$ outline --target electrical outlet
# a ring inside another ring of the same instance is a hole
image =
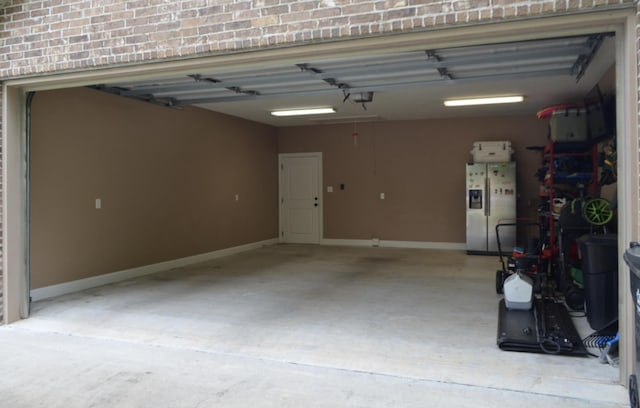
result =
[[[385,193],[380,193],[380,198],[381,200],[385,200]]]
[[[239,200],[239,194],[235,194],[235,201],[238,202]]]
[[[101,198],[96,198],[95,201],[95,208],[97,209],[101,209],[102,205]]]

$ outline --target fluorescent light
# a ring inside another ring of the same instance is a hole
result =
[[[336,112],[334,108],[330,107],[324,107],[322,108],[306,108],[296,109],[282,110],[272,111],[270,115],[277,116],[294,116],[309,115],[330,114]]]
[[[505,97],[492,97],[482,98],[464,99],[448,100],[444,101],[444,105],[448,107],[466,106],[479,105],[494,104],[513,103],[523,102],[523,96],[509,96]]]

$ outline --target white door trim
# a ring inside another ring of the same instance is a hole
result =
[[[26,199],[26,112],[25,108],[26,100],[26,94],[23,89],[10,87],[3,85],[2,128],[2,229],[3,311],[5,324],[28,317],[29,303],[29,293],[26,268],[26,238],[27,234],[26,219],[27,206]]]
[[[323,181],[322,177],[323,167],[322,152],[307,152],[305,153],[284,153],[278,155],[278,170],[279,190],[278,197],[279,231],[278,236],[281,243],[283,242],[284,221],[282,201],[283,193],[283,171],[282,171],[284,159],[293,158],[306,158],[311,157],[317,159],[318,167],[318,202],[320,210],[318,212],[318,237],[317,242],[320,243],[324,237],[323,230],[323,216],[324,210],[323,189]]]
[[[636,51],[636,15],[628,17],[625,26],[616,31],[616,114],[618,165],[618,179],[617,190],[618,212],[618,297],[620,344],[620,380],[623,385],[627,385],[629,375],[634,373],[636,364],[635,335],[635,305],[630,290],[630,274],[622,256],[630,241],[640,241],[639,212],[639,162],[638,153],[639,149],[638,118],[638,65]]]

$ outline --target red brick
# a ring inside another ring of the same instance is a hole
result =
[[[443,13],[444,9],[442,4],[431,4],[424,6],[422,9],[422,14],[432,15],[437,14]]]
[[[30,17],[30,13],[28,12],[19,12],[21,13],[6,14],[4,15],[8,15],[12,22],[13,21],[21,21],[25,19]]]
[[[284,33],[287,31],[287,27],[282,25],[270,25],[272,26],[263,27],[262,30],[264,34],[277,34]],[[259,36],[260,34],[258,33],[254,36]]]
[[[366,23],[370,23],[379,21],[383,18],[381,13],[370,13],[372,14],[354,15],[350,16],[349,19],[350,24],[354,25],[359,24]]]
[[[326,19],[318,20],[317,22],[319,27],[333,27],[344,26],[348,25],[349,17],[337,17],[335,18]]]
[[[223,13],[225,14],[220,14],[210,15],[206,17],[206,21],[209,23],[215,23],[230,22],[234,21],[232,14],[228,13]]]
[[[387,11],[383,13],[384,18],[385,20],[392,19],[408,18],[416,15],[416,9],[412,7],[413,8],[406,8],[394,10]]]
[[[257,18],[261,16],[261,14],[260,10],[254,9],[248,9],[250,10],[245,10],[237,11],[233,12],[233,18],[236,19],[250,19]]]
[[[223,6],[225,12],[234,12],[244,10],[248,10],[252,8],[252,5],[251,1],[243,0],[245,1],[239,1],[228,3]]]
[[[206,24],[207,20],[204,16],[199,18],[195,18],[191,19],[181,20],[181,26],[184,28],[194,27],[198,27]]]
[[[73,28],[74,27],[85,27],[91,24],[91,20],[88,18],[80,18],[82,19],[77,19],[69,21],[69,27]]]
[[[217,6],[211,6],[200,8],[198,10],[198,15],[203,16],[205,16],[223,14],[223,7],[219,5],[215,5]],[[227,13],[225,14],[231,15],[231,13]]]
[[[315,19],[319,19],[329,17],[333,17],[341,15],[341,11],[340,8],[335,7],[333,8],[325,8],[312,11],[312,13],[311,17]]]
[[[448,24],[453,24],[455,21],[455,15],[453,14],[447,14],[445,17],[445,22]]]
[[[361,3],[359,4],[351,5],[342,7],[342,13],[340,13],[346,15],[357,14],[361,14],[370,13],[374,11],[374,7],[373,4],[369,3]]]
[[[197,10],[185,10],[180,12],[179,12],[177,16],[180,20],[196,17],[198,14]]]
[[[235,21],[229,22],[224,24],[224,31],[232,32],[237,30],[251,27],[251,21],[249,20],[245,20],[241,21]]]
[[[70,10],[70,6],[68,5],[62,5],[60,6],[56,6],[52,8],[51,13],[54,14],[59,14],[67,12],[71,11]]]
[[[261,14],[265,16],[278,15],[285,14],[289,12],[289,7],[285,5],[281,6],[267,7],[261,10]]]
[[[70,53],[69,56],[70,59],[75,60],[87,59],[90,55],[91,54],[87,51],[82,51],[80,52]]]
[[[320,3],[319,1],[302,1],[300,2],[293,2],[290,6],[291,12],[302,11],[307,11],[318,8]]]
[[[307,20],[311,18],[311,12],[307,11],[304,11],[300,12],[288,13],[280,16],[281,22],[286,23],[296,21],[300,21]],[[321,20],[324,21],[328,21],[326,20]]]
[[[311,20],[307,20],[309,21],[305,21],[294,23],[287,25],[288,32],[289,31],[304,31],[311,30],[315,29],[318,25],[317,21]]]
[[[539,3],[534,3],[530,5],[529,13],[530,15],[534,15],[541,14],[543,7],[543,5]]]
[[[261,27],[277,25],[280,23],[279,19],[277,15],[270,15],[272,16],[267,16],[251,20],[251,25],[254,27]]]
[[[129,44],[139,44],[148,41],[148,36],[140,34],[141,35],[133,35],[125,38],[126,43]]]
[[[78,19],[83,17],[83,15],[81,11],[70,11],[62,14],[62,18],[65,20],[69,20],[67,21]]]
[[[218,24],[213,24],[203,25],[199,27],[197,27],[197,33],[200,35],[220,32],[224,30],[224,24],[220,23]]]

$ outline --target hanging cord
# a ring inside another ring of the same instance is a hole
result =
[[[540,347],[545,353],[554,355],[559,354],[561,350],[561,346],[559,342],[555,336],[546,336],[540,343]]]
[[[359,134],[357,128],[357,123],[355,120],[353,125],[354,125],[352,134],[354,147],[355,146],[358,147],[358,138]]]
[[[555,336],[551,335],[547,335],[544,329],[545,323],[544,305],[541,306],[535,305],[533,309],[536,323],[537,338],[540,347],[545,353],[555,355],[559,354],[561,351],[561,345],[559,339]]]

